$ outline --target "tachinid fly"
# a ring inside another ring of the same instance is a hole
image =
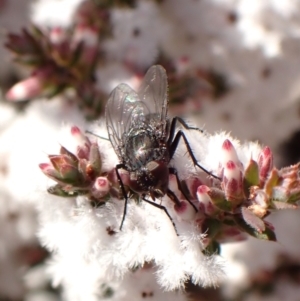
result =
[[[145,76],[138,92],[136,92],[126,84],[119,84],[112,92],[106,106],[106,122],[109,138],[114,149],[120,161],[116,166],[116,172],[125,201],[124,212],[120,228],[122,228],[126,214],[128,198],[121,178],[119,173],[119,169],[123,169],[129,172],[129,188],[140,195],[143,200],[165,211],[169,218],[173,222],[165,207],[154,202],[155,198],[159,198],[167,194],[176,205],[180,206],[180,202],[176,195],[169,188],[169,174],[173,174],[176,176],[178,188],[194,208],[197,211],[196,207],[191,203],[182,189],[177,173],[176,169],[169,166],[170,161],[173,157],[181,138],[183,139],[193,163],[209,174],[212,175],[199,165],[192,151],[184,132],[180,130],[176,130],[176,123],[179,122],[185,129],[198,129],[189,127],[181,118],[175,117],[170,121],[167,116],[168,102],[168,91],[167,76],[163,67],[156,65],[150,68]],[[153,202],[146,198],[146,196],[150,196]]]

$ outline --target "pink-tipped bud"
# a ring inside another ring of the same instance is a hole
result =
[[[9,90],[6,94],[6,98],[10,101],[22,101],[36,97],[40,95],[43,89],[43,81],[40,77],[36,76],[32,76],[20,82],[19,82],[9,89]]]
[[[107,194],[110,190],[111,185],[107,178],[105,177],[97,177],[95,181],[93,186],[92,191],[93,196],[97,198],[101,198]]]
[[[186,73],[191,64],[191,61],[189,57],[187,56],[181,56],[176,62],[175,60],[177,74],[180,75],[182,75]]]
[[[235,205],[237,205],[241,203],[245,197],[244,195],[243,188],[243,175],[241,171],[236,164],[232,161],[228,161],[224,167],[224,172],[222,185],[225,193],[226,198],[230,201]]]
[[[213,204],[211,199],[208,193],[210,192],[210,188],[205,185],[202,185],[198,187],[196,195],[197,195],[197,198],[200,204],[199,205],[199,210],[209,215],[210,215],[216,212],[216,208]]]
[[[72,126],[71,129],[71,134],[74,136],[82,138],[83,136],[83,135],[80,129],[76,126]]]
[[[224,168],[228,161],[232,161],[233,162],[241,169],[243,169],[242,163],[240,162],[236,151],[233,145],[229,139],[226,139],[223,143],[222,148],[221,165]]]
[[[78,158],[83,159],[89,159],[91,144],[90,140],[87,138],[77,126],[73,126],[72,128],[71,126],[71,134],[75,139],[78,146],[77,147],[76,154]]]
[[[45,175],[55,180],[58,178],[60,178],[59,172],[55,170],[51,164],[47,163],[42,163],[38,165],[40,166],[39,167]]]
[[[261,152],[258,157],[258,162],[260,181],[260,185],[261,187],[264,183],[269,174],[273,167],[273,155],[271,150],[269,147],[265,147]]]
[[[108,192],[110,187],[110,184],[107,178],[105,177],[98,177],[95,181],[94,185],[95,189],[100,190],[98,191],[103,191]]]
[[[62,165],[70,165],[76,167],[77,167],[77,161],[74,161],[73,158],[72,158],[67,155],[49,155],[49,158],[53,166],[56,170],[59,170]]]
[[[53,170],[53,166],[51,164],[47,163],[41,163],[40,165],[39,163],[39,167],[43,172],[47,173],[46,172],[51,169]]]
[[[35,70],[30,77],[16,84],[7,92],[6,97],[8,100],[15,101],[20,101],[36,97],[42,95],[46,95],[53,92],[53,87],[54,75],[56,71],[54,66],[45,66]]]
[[[212,179],[205,177],[207,176],[201,173],[202,174],[198,177],[190,177],[186,180],[186,184],[190,193],[192,198],[195,199],[197,198],[197,191],[199,186],[205,184],[209,186],[210,186],[211,183],[209,181]],[[202,175],[203,179],[201,177]]]
[[[74,162],[72,158],[67,155],[49,155],[49,158],[54,168],[58,174],[55,178],[56,181],[62,182],[66,184],[71,184],[75,185],[81,183],[82,179],[82,176],[78,169],[77,162]]]
[[[66,41],[67,37],[65,30],[64,30],[60,27],[56,27],[52,29],[51,30],[49,34],[49,38],[52,43],[56,45],[57,43],[58,45]]]
[[[181,201],[180,204],[180,206],[176,205],[174,205],[174,208],[176,212],[178,217],[182,220],[187,221],[193,220],[195,217],[196,213],[193,207],[186,201]]]
[[[73,37],[73,41],[76,43],[78,43],[83,42],[85,47],[97,47],[97,46],[99,42],[98,34],[98,30],[94,28],[88,26],[82,25],[78,25],[75,29]]]

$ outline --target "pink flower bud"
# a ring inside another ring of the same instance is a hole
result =
[[[71,129],[71,135],[75,138],[77,145],[78,143],[76,154],[80,159],[89,159],[91,144],[90,140],[84,135],[83,135],[81,131],[77,126],[73,126]]]
[[[197,197],[197,191],[199,186],[202,185],[207,184],[205,185],[210,186],[211,184],[211,178],[206,177],[206,175],[201,173],[199,176],[195,177],[189,177],[186,181],[187,186],[190,193],[193,199],[196,199]],[[202,176],[203,178],[203,179],[201,178]]]
[[[79,183],[82,181],[82,177],[79,171],[77,166],[77,162],[74,162],[72,158],[67,155],[49,155],[49,158],[53,166],[57,173],[57,175],[52,175],[56,181],[62,182],[68,184],[74,184],[74,185]]]
[[[174,205],[175,212],[176,212],[178,217],[182,220],[187,221],[193,220],[195,217],[196,213],[193,207],[186,201],[180,201],[180,206],[176,205]]]
[[[188,56],[182,56],[177,60],[175,61],[176,67],[176,71],[179,76],[181,75],[181,76],[185,74],[190,67],[191,63],[191,61]]]
[[[210,188],[204,185],[202,185],[198,187],[197,192],[197,198],[200,204],[199,205],[199,210],[209,215],[210,215],[216,212],[216,209],[212,202],[212,201],[209,195],[207,194],[210,192]]]
[[[53,93],[53,90],[55,90],[54,77],[56,71],[54,67],[50,65],[48,67],[47,65],[43,67],[34,71],[30,77],[16,84],[7,92],[6,97],[8,100],[15,101],[20,101],[39,96]]]
[[[77,44],[81,42],[83,42],[86,47],[97,47],[97,46],[99,42],[98,34],[99,34],[98,30],[89,26],[82,25],[78,25],[74,30],[73,41]]]
[[[49,38],[50,40],[54,45],[59,44],[60,44],[66,41],[67,37],[66,32],[60,27],[54,27],[56,28],[52,28],[49,34]]]
[[[243,175],[241,171],[233,161],[228,161],[225,166],[224,169],[223,181],[222,183],[226,198],[234,204],[237,205],[241,203],[245,197],[244,198],[243,185]]]
[[[72,159],[74,158],[72,158],[67,155],[50,155],[48,156],[52,164],[55,169],[59,169],[60,166],[64,164],[72,165],[77,166],[77,162]]]
[[[110,188],[110,183],[106,177],[97,177],[92,188],[92,193],[94,197],[99,198],[100,198],[104,196],[109,192]]]
[[[56,171],[51,164],[47,163],[42,163],[38,165],[40,166],[39,167],[46,176],[55,180],[59,178],[60,178],[59,172]]]
[[[259,174],[261,183],[260,182],[260,186],[262,186],[269,174],[273,167],[273,155],[270,148],[269,147],[265,147],[261,152],[258,157]]]
[[[221,165],[224,168],[228,161],[232,161],[233,162],[242,170],[243,168],[242,164],[239,160],[238,156],[234,147],[230,140],[226,139],[223,143],[222,148]]]
[[[10,101],[22,101],[36,97],[40,95],[43,89],[43,79],[42,79],[38,76],[32,76],[20,82],[19,82],[9,89],[9,90],[6,94],[6,98]]]

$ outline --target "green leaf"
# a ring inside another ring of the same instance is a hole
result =
[[[223,191],[217,188],[211,188],[211,189],[208,193],[211,199],[213,204],[218,208],[222,210],[222,211],[231,212],[233,208],[233,203],[227,200]]]
[[[241,210],[242,216],[244,220],[250,227],[254,229],[258,232],[262,233],[265,229],[265,225],[263,220],[257,216],[251,211],[249,209],[245,207],[241,207]]]
[[[266,194],[270,197],[271,197],[273,190],[274,187],[277,186],[278,182],[280,177],[279,178],[278,170],[274,168],[270,173],[268,178],[267,179],[265,183],[265,187],[264,187]]]
[[[247,224],[241,216],[237,215],[233,217],[237,225],[238,226],[244,231],[250,235],[256,238],[264,240],[273,241],[277,241],[275,232],[269,228],[267,224],[265,224],[265,230],[261,232],[259,232]]]
[[[102,162],[101,157],[98,146],[96,143],[92,143],[91,146],[89,156],[89,161],[93,169],[97,175],[99,175],[101,171],[102,166]]]
[[[215,219],[213,219],[207,218],[203,224],[202,229],[203,232],[206,233],[208,238],[214,238],[219,232],[221,228],[222,224],[221,222]]]
[[[251,186],[258,186],[259,184],[259,168],[257,162],[251,159],[249,164],[244,173],[244,177],[243,182],[244,192],[246,196],[249,196],[249,190]]]
[[[74,197],[87,194],[88,192],[88,190],[71,190],[67,189],[59,184],[52,186],[47,189],[48,193],[56,196],[68,198],[66,197]]]

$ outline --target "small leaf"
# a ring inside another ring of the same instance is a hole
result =
[[[209,192],[208,193],[214,205],[218,208],[222,210],[227,212],[231,212],[233,207],[233,204],[227,200],[223,191],[219,189],[215,188],[211,188]]]
[[[247,208],[245,207],[241,207],[241,210],[242,216],[245,222],[251,227],[257,231],[261,233],[265,230],[265,225],[263,221],[263,220],[258,217]]]
[[[89,160],[90,164],[97,175],[99,175],[101,171],[102,165],[101,157],[98,146],[96,143],[92,143],[91,146],[89,156]]]
[[[89,192],[86,190],[73,190],[65,189],[67,188],[62,186],[58,184],[53,186],[52,186],[47,189],[48,193],[61,197],[74,197],[87,194]]]
[[[75,163],[79,162],[78,161],[78,158],[72,153],[65,148],[66,147],[61,146],[60,150],[60,154],[62,155],[66,155]]]
[[[214,238],[219,232],[222,224],[221,223],[221,222],[215,219],[208,219],[210,218],[206,219],[204,223],[203,224],[202,229],[203,233],[206,233],[208,238]]]
[[[274,168],[273,168],[269,175],[269,176],[266,181],[264,186],[266,194],[270,197],[272,195],[272,191],[274,187],[278,184],[279,178],[278,170]]]
[[[279,209],[277,210],[284,209],[297,209],[298,207],[297,205],[283,202],[277,201],[273,201],[272,204],[274,209]]]
[[[281,202],[287,202],[288,198],[286,189],[280,186],[276,186],[278,187],[274,187],[272,190],[271,200]]]
[[[68,88],[68,85],[64,84],[56,84],[54,85],[48,86],[43,92],[44,97],[50,99],[51,99],[60,94],[66,89]]]
[[[69,68],[73,67],[78,61],[84,48],[84,42],[82,41],[80,42],[75,46],[77,47],[73,50],[73,54],[70,58],[70,61],[68,65]]]
[[[300,188],[298,187],[294,189],[292,189],[290,190],[290,194],[287,200],[287,203],[292,204],[300,200]]]
[[[251,159],[249,164],[244,173],[244,177],[243,182],[244,191],[245,195],[249,196],[249,191],[251,186],[258,186],[259,184],[260,179],[259,178],[259,170],[257,162]]]
[[[254,229],[245,222],[244,219],[237,215],[233,217],[237,225],[238,226],[244,231],[250,235],[256,238],[264,240],[273,241],[277,241],[276,236],[274,231],[269,228],[267,224],[265,224],[265,229],[263,232],[259,232]]]

